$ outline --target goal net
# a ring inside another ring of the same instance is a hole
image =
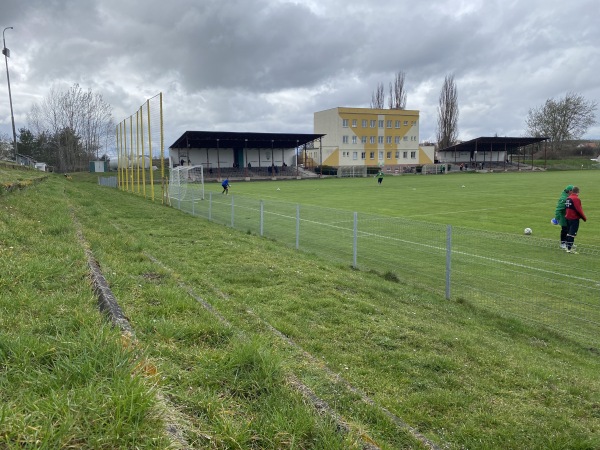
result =
[[[343,178],[344,177],[367,177],[367,166],[339,166],[337,173],[337,177]]]
[[[204,199],[204,188],[203,165],[196,165],[194,166],[180,166],[170,169],[169,186],[168,193],[171,204],[176,201],[181,205],[182,202],[192,202]]]
[[[447,164],[426,164],[428,165],[423,165],[421,173],[424,174],[443,174],[446,172],[447,168]]]

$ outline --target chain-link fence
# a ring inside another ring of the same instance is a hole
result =
[[[373,270],[388,278],[433,291],[448,298],[488,309],[500,314],[536,323],[578,340],[586,345],[598,347],[600,343],[600,281],[597,276],[600,247],[580,246],[575,255],[565,253],[554,240],[441,225],[395,217],[389,217],[271,200],[264,201],[237,195],[225,195],[209,192],[204,200],[173,201],[172,205],[191,214],[247,232],[270,238],[289,246],[362,270]]]

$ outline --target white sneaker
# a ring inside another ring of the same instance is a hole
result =
[[[565,249],[567,248],[565,243],[561,243],[560,246],[561,249]]]

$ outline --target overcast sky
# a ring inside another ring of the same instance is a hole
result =
[[[66,90],[75,83],[100,95],[112,106],[115,123],[129,117],[149,98],[162,91],[164,98],[165,144],[168,148],[185,130],[313,133],[313,112],[338,107],[369,107],[378,82],[384,84],[387,104],[389,84],[400,70],[406,74],[407,109],[420,110],[420,140],[435,140],[439,97],[445,75],[454,74],[459,104],[459,138],[465,140],[481,136],[524,136],[528,109],[540,106],[549,98],[560,98],[572,91],[600,104],[600,25],[598,0],[233,0],[1,0],[0,28],[15,27],[5,31],[6,46],[10,49],[9,68],[16,128],[27,127],[27,113],[45,98],[52,87]],[[0,133],[12,134],[4,60],[0,74]],[[586,138],[600,139],[600,123],[587,132]]]

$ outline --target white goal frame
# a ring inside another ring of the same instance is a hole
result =
[[[204,190],[204,174],[203,165],[184,166],[175,167],[170,169],[168,195],[171,201],[185,202],[186,201],[204,200],[205,191]]]
[[[339,178],[352,177],[350,178],[359,177],[367,177],[367,166],[363,165],[358,166],[339,166],[337,172],[337,177]]]

